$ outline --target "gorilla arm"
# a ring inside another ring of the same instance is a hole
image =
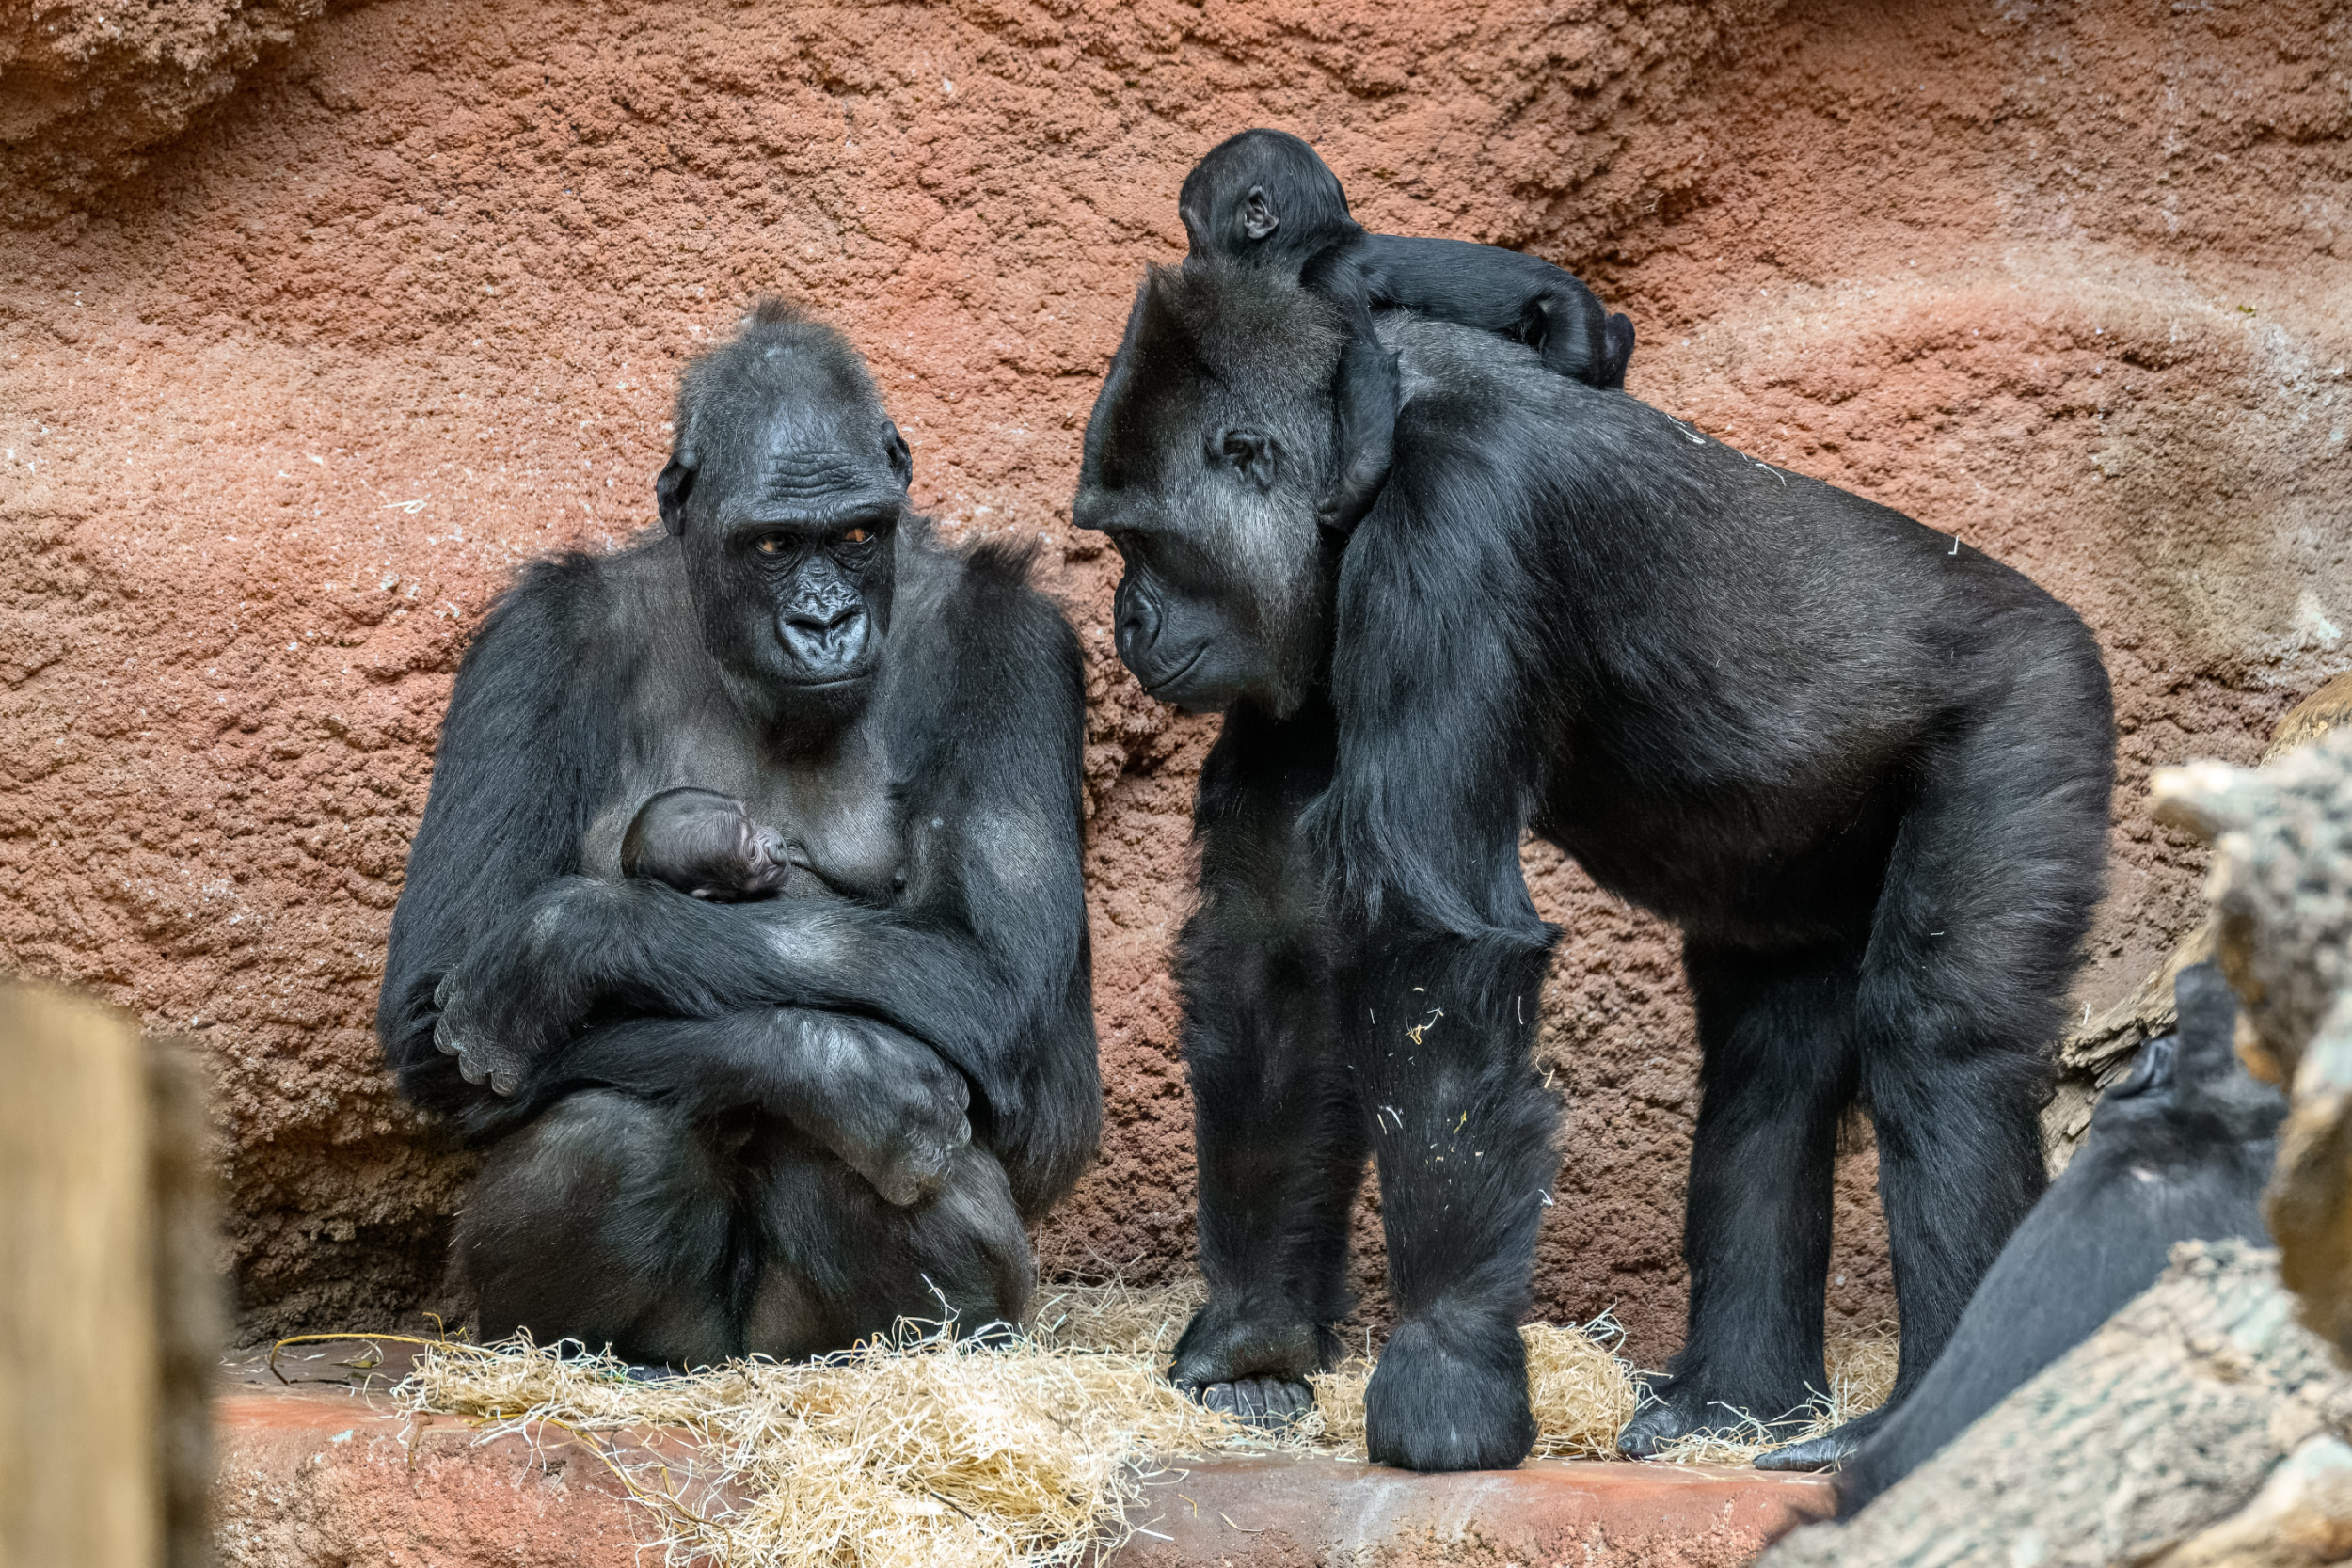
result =
[[[920,761],[906,769],[906,888],[888,909],[818,898],[721,907],[656,883],[562,878],[534,893],[444,981],[437,1041],[473,1075],[520,1090],[569,1076],[574,1065],[558,1052],[594,1014],[715,1019],[772,1006],[844,1015],[937,1052],[971,1083],[974,1132],[1004,1163],[1024,1212],[1041,1212],[1090,1160],[1100,1121],[1079,847],[1082,689],[1075,641],[1057,612],[1022,584],[1020,562],[980,552],[970,559],[971,588],[942,608],[935,634],[905,651],[916,663],[890,718],[892,754]],[[724,1031],[702,1031],[666,1065],[669,1081],[699,1097],[758,1104],[847,1123],[862,1113],[810,1111],[814,1079],[791,1087]],[[898,1048],[868,1032],[850,1059],[883,1061]],[[871,1080],[865,1070],[850,1073],[830,1098],[854,1101]],[[794,1024],[784,1037],[807,1042],[809,1028]]]
[[[406,1096],[423,1109],[459,1116],[487,1099],[460,1079],[458,1065],[435,1050],[436,989],[449,970],[547,880],[577,872],[596,781],[609,768],[612,741],[597,720],[599,709],[578,693],[614,687],[622,677],[585,654],[609,642],[590,631],[605,609],[594,563],[577,558],[534,565],[492,611],[460,665],[439,742],[428,804],[412,847],[401,897],[393,918],[376,1022],[382,1048]]]

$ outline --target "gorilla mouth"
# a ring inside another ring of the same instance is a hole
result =
[[[1180,684],[1204,658],[1209,645],[1204,641],[1180,668],[1157,678],[1142,682],[1146,692],[1156,698],[1168,689]]]

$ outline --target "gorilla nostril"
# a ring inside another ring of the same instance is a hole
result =
[[[799,629],[818,634],[828,633],[863,612],[861,607],[850,604],[828,610],[796,610],[787,613],[787,623]]]

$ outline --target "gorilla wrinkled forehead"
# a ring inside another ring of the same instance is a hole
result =
[[[843,335],[797,305],[771,296],[759,299],[735,337],[691,360],[682,375],[675,413],[676,451],[705,479],[737,479],[771,469],[779,455],[798,454],[849,470],[869,467],[886,455],[887,418],[863,358]]]
[[[1081,488],[1118,491],[1168,484],[1200,461],[1200,439],[1230,424],[1263,430],[1303,464],[1298,479],[1328,453],[1331,413],[1329,389],[1344,338],[1338,310],[1279,272],[1220,260],[1195,259],[1177,266],[1150,267],[1088,432]]]

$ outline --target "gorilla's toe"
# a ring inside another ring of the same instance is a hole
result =
[[[1761,1456],[1754,1462],[1756,1469],[1779,1471],[1817,1471],[1840,1467],[1854,1455],[1888,1415],[1889,1407],[1884,1406],[1849,1421],[1818,1437],[1792,1444]]]
[[[1209,1384],[1199,1387],[1195,1396],[1205,1408],[1232,1416],[1250,1426],[1263,1430],[1282,1430],[1295,1423],[1313,1407],[1314,1398],[1311,1384],[1274,1375]]]
[[[1712,1431],[1753,1433],[1756,1428],[1750,1417],[1756,1408],[1797,1410],[1802,1418],[1802,1400],[1742,1401],[1715,1399],[1704,1385],[1691,1377],[1654,1380],[1646,1387],[1645,1401],[1618,1437],[1617,1451],[1629,1458],[1648,1460],[1685,1438]],[[1804,1420],[1786,1418],[1763,1422],[1765,1433],[1790,1435],[1803,1428]]]

